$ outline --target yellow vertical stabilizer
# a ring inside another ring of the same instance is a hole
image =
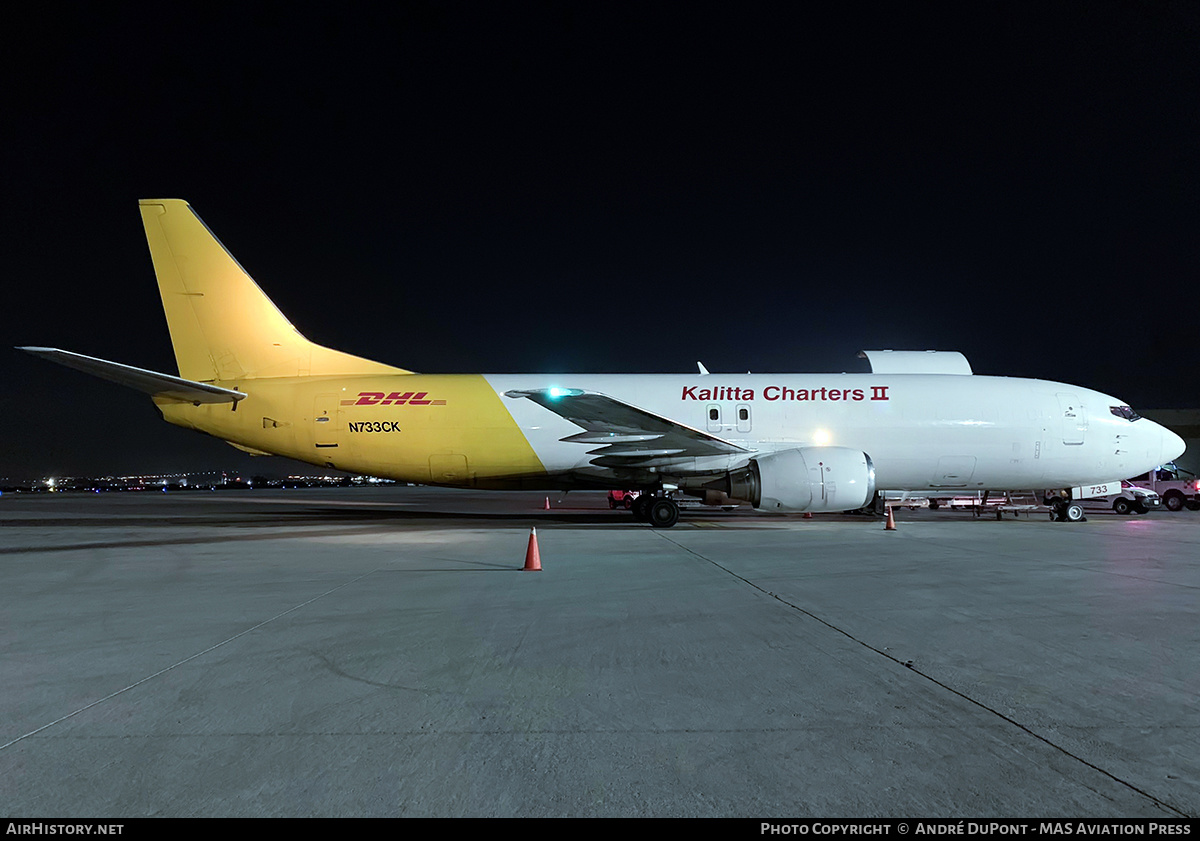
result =
[[[141,213],[181,377],[201,382],[280,377],[373,374],[405,374],[411,372],[320,346],[306,339],[282,314],[185,201],[176,199],[148,199],[139,201]]]

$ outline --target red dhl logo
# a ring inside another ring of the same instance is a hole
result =
[[[427,392],[415,392],[402,393],[393,392],[386,395],[381,392],[359,392],[357,399],[342,400],[340,404],[344,406],[355,405],[369,406],[374,405],[445,405],[446,400],[435,400],[427,399]]]

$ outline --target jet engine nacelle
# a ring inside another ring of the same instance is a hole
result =
[[[729,476],[727,493],[730,497],[748,501],[757,509],[782,513],[843,511],[861,508],[870,503],[875,493],[875,471],[870,457],[863,452],[841,447],[807,447],[781,451],[753,459],[748,467]]]

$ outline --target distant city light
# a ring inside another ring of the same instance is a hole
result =
[[[403,485],[408,483],[368,475],[294,474],[285,477],[256,475],[250,476],[232,474],[227,471],[202,471],[198,472],[113,476],[47,476],[24,480],[14,480],[8,477],[0,477],[0,483],[5,491],[21,493],[52,493],[85,492],[89,493],[118,492],[133,492],[157,489],[163,492],[189,492],[226,489],[289,489],[293,488]]]

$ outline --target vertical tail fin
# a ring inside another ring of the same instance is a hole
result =
[[[174,199],[140,200],[141,213],[181,377],[201,382],[257,378],[388,373],[401,374],[410,372],[320,346],[304,338],[282,314],[185,201]]]

